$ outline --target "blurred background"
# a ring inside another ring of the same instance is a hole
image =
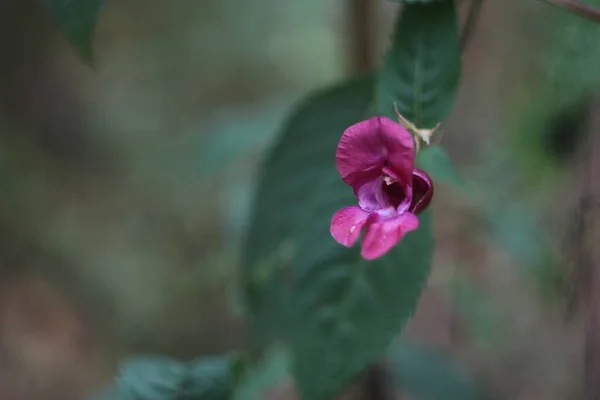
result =
[[[184,359],[244,348],[245,331],[235,285],[239,246],[248,220],[258,164],[292,106],[312,90],[377,67],[386,48],[398,5],[384,0],[235,0],[109,1],[100,16],[94,38],[95,68],[85,66],[54,24],[43,0],[3,0],[0,6],[0,188],[0,400],[83,399],[107,386],[120,359],[135,353],[161,353]],[[441,142],[473,189],[468,194],[440,184],[434,204],[437,249],[431,281],[406,334],[457,356],[497,399],[573,399],[581,390],[587,341],[584,334],[587,315],[579,306],[586,292],[581,247],[589,238],[580,232],[587,223],[579,205],[589,160],[585,134],[594,123],[591,79],[576,86],[565,79],[594,70],[593,56],[600,61],[598,40],[568,25],[574,17],[563,17],[540,1],[486,0],[465,50],[462,87]],[[458,1],[463,17],[471,2]],[[292,398],[282,390],[274,398]]]

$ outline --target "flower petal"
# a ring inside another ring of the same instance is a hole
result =
[[[388,163],[386,166],[393,171],[403,185],[412,185],[412,172],[414,164],[414,139],[407,129],[389,118],[383,117],[379,117],[379,134],[380,140],[385,147],[387,154],[387,159]]]
[[[417,217],[411,213],[405,213],[394,218],[374,222],[367,224],[366,233],[362,241],[362,249],[361,253],[362,257],[368,260],[373,260],[380,257],[386,253],[402,239],[407,232],[417,229],[419,222]]]
[[[379,176],[388,156],[386,147],[382,141],[379,132],[382,117],[374,117],[353,125],[346,129],[342,135],[336,151],[337,168],[344,182],[349,185],[355,187]]]
[[[413,185],[414,191],[411,205],[409,209],[412,213],[417,214],[427,208],[431,201],[434,191],[433,183],[430,177],[425,171],[415,168],[412,173],[413,177]]]
[[[390,187],[384,183],[384,178],[381,176],[373,180],[365,183],[355,189],[355,195],[357,196],[360,208],[368,212],[376,212],[381,216],[390,217],[397,213],[396,206],[400,203],[394,200],[400,195],[391,196]],[[406,205],[405,209],[407,209],[410,201],[409,199]]]
[[[349,206],[339,210],[332,216],[330,227],[330,231],[334,239],[339,243],[347,247],[353,246],[358,239],[362,228],[370,214],[357,206]]]
[[[364,183],[359,186],[355,187],[355,194],[358,199],[360,208],[366,211],[370,212],[384,208],[391,207],[391,203],[385,195],[383,189],[384,182],[382,176],[380,176],[375,179]]]

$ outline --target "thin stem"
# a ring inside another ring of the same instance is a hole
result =
[[[396,396],[391,384],[390,372],[387,366],[383,361],[379,363],[376,363],[370,366],[366,373],[364,380],[363,393],[363,398],[371,400],[392,400],[396,398]]]
[[[373,65],[373,58],[372,47],[374,43],[373,38],[373,18],[375,10],[372,0],[352,0],[349,7],[348,30],[350,31],[349,52],[351,73],[362,73],[370,71]]]
[[[371,0],[352,0],[349,7],[348,22],[347,29],[350,31],[348,44],[349,64],[351,74],[363,73],[371,71],[373,67],[374,25],[374,17],[377,3]],[[387,372],[385,366],[379,363],[375,363],[368,367],[364,377],[361,383],[362,384],[365,397],[371,400],[387,400],[391,398],[387,384]]]
[[[472,0],[470,6],[466,21],[463,30],[461,40],[461,48],[463,51],[466,47],[472,36],[480,14],[484,0]]]
[[[581,17],[588,19],[593,21],[600,22],[600,9],[581,2],[577,0],[541,0],[546,3],[553,6],[570,12]]]
[[[585,399],[594,400],[600,398],[600,382],[597,378],[600,373],[600,253],[591,243],[597,243],[599,238],[596,224],[593,218],[581,221],[585,235],[580,246],[580,251],[584,264],[578,267],[584,269],[586,279],[582,288],[584,301],[587,306],[587,313],[584,346],[584,385]],[[593,104],[590,128],[590,142],[586,159],[581,200],[582,213],[586,211],[591,200],[593,205],[600,192],[600,119],[600,101],[596,100]]]

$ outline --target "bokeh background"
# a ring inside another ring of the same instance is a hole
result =
[[[245,348],[244,310],[237,294],[235,273],[261,159],[293,105],[312,90],[377,67],[386,48],[398,5],[384,0],[235,0],[107,1],[94,36],[95,68],[87,67],[68,44],[41,0],[3,0],[0,6],[0,314],[0,400],[83,399],[109,384],[122,357],[142,353],[160,353],[183,359]],[[579,208],[582,188],[588,187],[589,150],[599,146],[584,140],[594,121],[590,93],[592,78],[576,87],[568,79],[594,70],[593,56],[600,62],[599,29],[585,24],[592,37],[569,25],[574,17],[561,17],[541,1],[487,0],[464,52],[463,82],[442,141],[471,189],[466,192],[439,184],[434,206],[437,247],[431,280],[406,334],[454,355],[481,381],[488,393],[499,399],[574,399],[582,389],[587,341],[584,334],[588,314],[576,306],[587,293],[577,274],[590,262],[581,261],[581,245],[590,241]],[[290,391],[274,389],[273,398],[292,399]],[[458,1],[463,17],[471,2]]]

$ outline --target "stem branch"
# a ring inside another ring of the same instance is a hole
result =
[[[541,0],[548,4],[579,16],[593,21],[600,22],[600,9],[581,2],[577,0]]]
[[[463,52],[472,36],[480,14],[484,0],[472,0],[470,6],[466,20],[464,26],[461,38],[461,48]]]

